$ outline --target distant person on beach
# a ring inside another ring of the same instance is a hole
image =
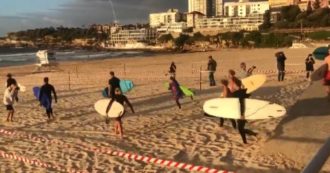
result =
[[[175,77],[176,73],[176,70],[177,68],[174,62],[172,62],[169,69],[169,73],[171,77]]]
[[[324,81],[324,85],[326,88],[326,90],[328,101],[330,101],[330,55],[328,55],[325,59],[324,62],[324,63],[328,65],[328,70],[326,74],[325,73]],[[330,54],[330,46],[329,44],[328,49],[329,54]]]
[[[125,106],[126,103],[130,108],[132,112],[132,113],[136,113],[135,112],[132,105],[129,101],[127,97],[124,95],[122,93],[120,89],[121,88],[115,88],[115,93],[112,98],[108,105],[106,111],[106,113],[107,115],[110,110],[111,106],[113,103],[115,101],[119,103],[124,106]],[[115,129],[114,127],[115,134],[119,134],[121,138],[123,137],[123,133],[122,122],[121,120],[125,113],[125,110],[123,114],[121,117],[117,117],[115,120]],[[106,119],[106,123],[108,124],[109,123],[109,119]]]
[[[231,94],[232,92],[232,97],[239,98],[241,116],[240,119],[237,120],[238,129],[244,143],[247,144],[246,136],[245,123],[246,125],[245,114],[245,98],[249,97],[248,96],[246,93],[246,88],[245,90],[241,80],[236,77],[235,74],[236,74],[234,70],[229,70],[229,82],[228,87]]]
[[[305,58],[306,72],[306,78],[309,79],[311,75],[314,70],[314,66],[315,62],[313,58],[313,55],[311,54],[310,53],[306,59]]]
[[[181,105],[179,101],[179,99],[183,98],[183,93],[180,88],[180,86],[176,79],[174,77],[170,77],[169,90],[171,90],[171,91],[173,95],[174,100],[175,100],[177,105],[179,109],[181,109]]]
[[[13,83],[11,83],[5,90],[3,100],[4,105],[6,106],[6,110],[8,111],[7,119],[8,123],[10,121],[12,122],[13,121],[14,113],[14,108],[13,106],[15,98],[15,93],[17,89],[17,86]]]
[[[110,98],[114,96],[115,94],[115,88],[119,88],[120,90],[120,79],[116,77],[114,72],[112,71],[110,71],[110,78],[108,82],[108,95]]]
[[[212,56],[209,56],[208,66],[207,70],[209,71],[209,78],[210,86],[215,86],[216,84],[214,77],[214,73],[216,72],[217,64],[217,63],[213,58]]]
[[[277,60],[277,64],[278,76],[278,81],[283,81],[285,76],[285,62],[287,58],[286,57],[284,53],[282,52],[277,52],[275,55]]]
[[[50,119],[55,119],[54,114],[53,116],[52,101],[52,93],[53,93],[55,101],[56,104],[57,102],[57,95],[55,89],[53,85],[49,84],[49,79],[50,78],[46,77],[44,79],[44,85],[41,87],[39,97],[40,105],[42,105],[44,101],[45,102],[47,103],[47,106],[45,107],[47,116],[48,117],[48,121],[52,120]],[[43,98],[44,97],[46,98]]]
[[[245,62],[241,62],[240,67],[240,69],[238,77],[241,79],[243,79],[252,75],[254,70],[256,69],[256,66],[253,66],[248,69],[247,70],[247,66]]]
[[[13,84],[16,86],[14,98],[18,103],[19,98],[18,100],[18,91],[19,89],[18,84],[16,80],[16,79],[13,78],[11,73],[8,73],[7,75],[7,79],[6,86],[7,88]]]
[[[228,98],[233,97],[231,92],[228,86],[229,84],[228,80],[223,79],[222,81],[221,79],[221,84],[223,88],[223,93],[222,97],[224,98]],[[236,129],[236,121],[234,119],[230,119],[230,120],[232,123],[233,128]],[[225,119],[224,118],[220,118],[220,127],[223,127],[224,121]]]

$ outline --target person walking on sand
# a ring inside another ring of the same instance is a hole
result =
[[[8,73],[7,76],[6,86],[7,88],[13,84],[16,86],[14,97],[14,98],[16,101],[17,102],[19,101],[18,96],[18,92],[20,88],[19,89],[18,84],[16,80],[16,79],[13,78],[11,73]]]
[[[250,95],[246,94],[246,88],[245,90],[241,80],[236,77],[235,75],[235,71],[233,70],[229,70],[229,82],[228,86],[229,90],[232,94],[232,96],[239,99],[241,116],[240,119],[237,120],[238,130],[240,134],[243,141],[243,143],[247,144],[246,135],[245,125],[247,121],[245,119],[245,98],[248,98],[249,96]]]
[[[119,88],[120,90],[120,79],[116,77],[114,72],[112,71],[110,71],[110,78],[108,82],[108,95],[110,98],[114,96],[115,94],[115,88]]]
[[[49,79],[50,78],[46,77],[44,79],[44,85],[41,87],[39,97],[40,104],[41,106],[44,105],[46,110],[46,113],[48,117],[48,121],[52,120],[50,119],[55,119],[54,114],[53,116],[52,101],[52,93],[53,93],[55,101],[56,104],[57,102],[57,95],[55,89],[53,85],[49,84]]]
[[[174,77],[170,77],[169,90],[171,90],[171,91],[173,95],[173,97],[179,109],[181,109],[181,105],[179,101],[179,99],[183,98],[183,93],[180,88],[180,86],[176,79]]]
[[[246,64],[245,62],[241,62],[240,67],[240,69],[238,77],[241,79],[243,79],[252,75],[253,72],[256,68],[256,66],[253,66],[248,69],[247,68]]]
[[[14,112],[15,112],[14,109],[13,105],[15,100],[15,93],[17,89],[17,86],[13,83],[11,83],[5,90],[3,100],[4,105],[6,106],[6,110],[8,111],[7,118],[7,122],[11,121],[12,122],[13,122]]]
[[[283,81],[285,76],[285,62],[287,58],[286,57],[284,53],[282,52],[277,52],[275,55],[277,60],[277,64],[278,76],[278,81]]]
[[[229,84],[228,80],[223,79],[222,81],[221,79],[221,84],[223,88],[223,93],[221,97],[225,98],[229,98],[232,97],[232,94],[229,88],[228,89],[228,84]],[[230,119],[230,120],[232,123],[233,128],[236,129],[236,121],[234,119]],[[220,118],[220,127],[223,127],[224,121],[225,119],[224,118]]]
[[[325,59],[324,62],[326,65],[327,63],[328,69],[325,75],[324,80],[324,85],[326,88],[327,97],[329,102],[330,102],[330,55],[328,55]],[[330,54],[330,46],[329,44],[328,49],[329,54]]]
[[[174,62],[172,62],[169,69],[169,73],[171,77],[175,77],[176,73],[176,70],[177,68]]]
[[[311,54],[309,54],[305,60],[306,70],[306,78],[309,79],[310,79],[310,77],[314,70],[314,66],[315,62],[313,58],[313,55]]]
[[[209,71],[209,78],[210,86],[216,86],[216,83],[214,78],[214,74],[216,71],[217,66],[217,62],[214,60],[212,56],[209,56],[208,66],[207,70]]]
[[[129,101],[127,97],[126,96],[122,94],[121,90],[119,88],[115,88],[115,93],[112,98],[108,105],[106,110],[106,114],[108,114],[109,110],[110,110],[111,106],[113,103],[115,101],[119,103],[124,106],[126,103],[129,106],[132,112],[132,113],[136,113],[135,112],[132,105]],[[123,112],[122,116],[116,118],[115,121],[115,126],[114,128],[115,134],[119,134],[122,139],[123,135],[122,120],[122,118],[126,112],[124,110],[124,114]],[[109,123],[109,119],[106,119],[106,123],[108,124]]]

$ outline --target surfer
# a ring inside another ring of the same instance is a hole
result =
[[[310,53],[306,59],[305,58],[306,72],[306,77],[308,80],[310,76],[314,70],[314,66],[315,62],[313,58],[313,55],[311,54]]]
[[[177,67],[176,66],[174,62],[172,62],[170,66],[169,73],[171,77],[175,77]]]
[[[241,115],[240,119],[237,120],[238,129],[244,143],[247,144],[246,136],[246,132],[245,127],[244,129],[246,123],[245,116],[245,98],[249,97],[248,93],[247,95],[246,92],[246,88],[245,90],[241,80],[236,77],[235,74],[236,74],[234,70],[229,70],[229,82],[228,86],[229,90],[232,94],[232,97],[238,98],[240,103],[240,109]]]
[[[116,77],[113,71],[110,71],[110,78],[108,82],[109,86],[108,87],[108,95],[110,98],[114,96],[115,94],[115,88],[119,88],[120,90],[120,79]]]
[[[51,94],[53,93],[55,101],[56,104],[57,102],[57,97],[55,89],[53,85],[49,84],[49,79],[50,78],[46,77],[44,79],[44,85],[41,87],[39,96],[40,106],[44,106],[46,109],[46,113],[48,117],[49,122],[50,120],[55,118],[53,114],[52,105],[52,96]]]
[[[11,73],[8,73],[7,76],[7,81],[6,86],[7,88],[13,84],[16,86],[14,97],[14,98],[16,101],[17,102],[19,101],[18,97],[18,93],[19,89],[17,81],[13,78]]]
[[[180,86],[176,79],[174,77],[170,77],[169,90],[171,90],[173,95],[173,99],[174,98],[179,109],[181,109],[181,105],[179,101],[179,99],[183,97],[183,93],[180,88]]]
[[[228,84],[229,84],[228,80],[223,79],[222,81],[221,79],[221,83],[223,88],[223,93],[222,97],[225,98],[233,97],[232,96],[232,94],[229,88],[228,89]],[[230,119],[232,123],[233,128],[236,129],[236,121],[234,119]],[[224,121],[225,119],[224,118],[220,118],[220,127],[223,127]]]
[[[253,66],[248,69],[247,68],[246,64],[245,62],[241,62],[240,67],[239,75],[238,75],[240,79],[241,79],[251,76],[253,72],[256,68],[256,66]]]
[[[285,62],[287,58],[286,58],[285,54],[281,51],[282,52],[277,52],[275,55],[277,60],[277,64],[278,76],[278,81],[283,81],[285,76]]]
[[[3,102],[6,107],[7,112],[8,111],[7,119],[8,123],[10,120],[12,123],[14,114],[14,110],[13,106],[15,97],[15,93],[17,89],[17,86],[13,83],[11,83],[5,90],[4,95]]]
[[[324,63],[328,65],[328,69],[325,75],[324,80],[324,86],[326,87],[326,91],[328,99],[329,102],[330,100],[330,56],[329,54],[325,59],[324,62]],[[328,51],[330,55],[330,53],[330,46],[328,46]]]
[[[212,56],[209,56],[208,66],[207,70],[209,71],[209,78],[210,86],[215,86],[216,84],[214,77],[214,73],[216,72],[217,64],[217,63],[213,58]]]
[[[115,88],[115,93],[112,98],[108,105],[106,110],[106,114],[108,114],[109,110],[110,110],[111,106],[113,103],[115,101],[119,103],[123,106],[126,104],[129,106],[132,112],[132,113],[136,113],[135,112],[132,105],[129,101],[127,97],[124,95],[122,93],[120,89],[121,88]],[[115,127],[114,129],[116,134],[119,134],[122,139],[123,135],[123,131],[121,118],[124,116],[125,112],[124,110],[124,114],[123,112],[122,116],[116,118],[115,121]],[[106,119],[106,123],[108,124],[109,123],[109,119]]]

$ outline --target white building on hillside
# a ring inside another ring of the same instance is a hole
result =
[[[224,5],[224,10],[225,16],[236,17],[234,16],[242,17],[246,17],[251,15],[255,15],[264,14],[265,12],[265,11],[269,10],[269,3],[267,0],[257,1],[258,0],[252,1],[244,0],[240,0],[237,2],[226,2]]]
[[[197,19],[196,24],[196,28],[195,26],[194,32],[201,32],[206,33],[208,32],[213,33],[217,33],[233,31],[238,31],[243,30],[250,31],[259,30],[259,25],[261,25],[263,21],[263,15],[253,15],[255,16],[243,17],[221,17],[207,18],[203,18]]]
[[[166,12],[156,13],[152,13],[149,15],[149,19],[150,27],[158,27],[171,24],[173,23],[180,22],[185,19],[184,18],[184,17],[182,13],[181,13],[176,9],[170,9]]]
[[[186,22],[176,22],[178,23],[173,23],[159,27],[158,29],[157,27],[157,32],[160,33],[181,33],[188,28]]]
[[[148,28],[127,28],[118,27],[116,31],[112,33],[111,32],[109,43],[112,46],[118,46],[122,45],[140,43],[144,43],[149,44],[154,43],[157,37],[156,29]]]

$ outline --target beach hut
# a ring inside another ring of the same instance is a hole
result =
[[[37,60],[36,64],[37,68],[36,68],[35,72],[39,72],[55,70],[59,70],[58,64],[56,60],[55,53],[51,51],[45,50],[39,50],[36,54]]]

